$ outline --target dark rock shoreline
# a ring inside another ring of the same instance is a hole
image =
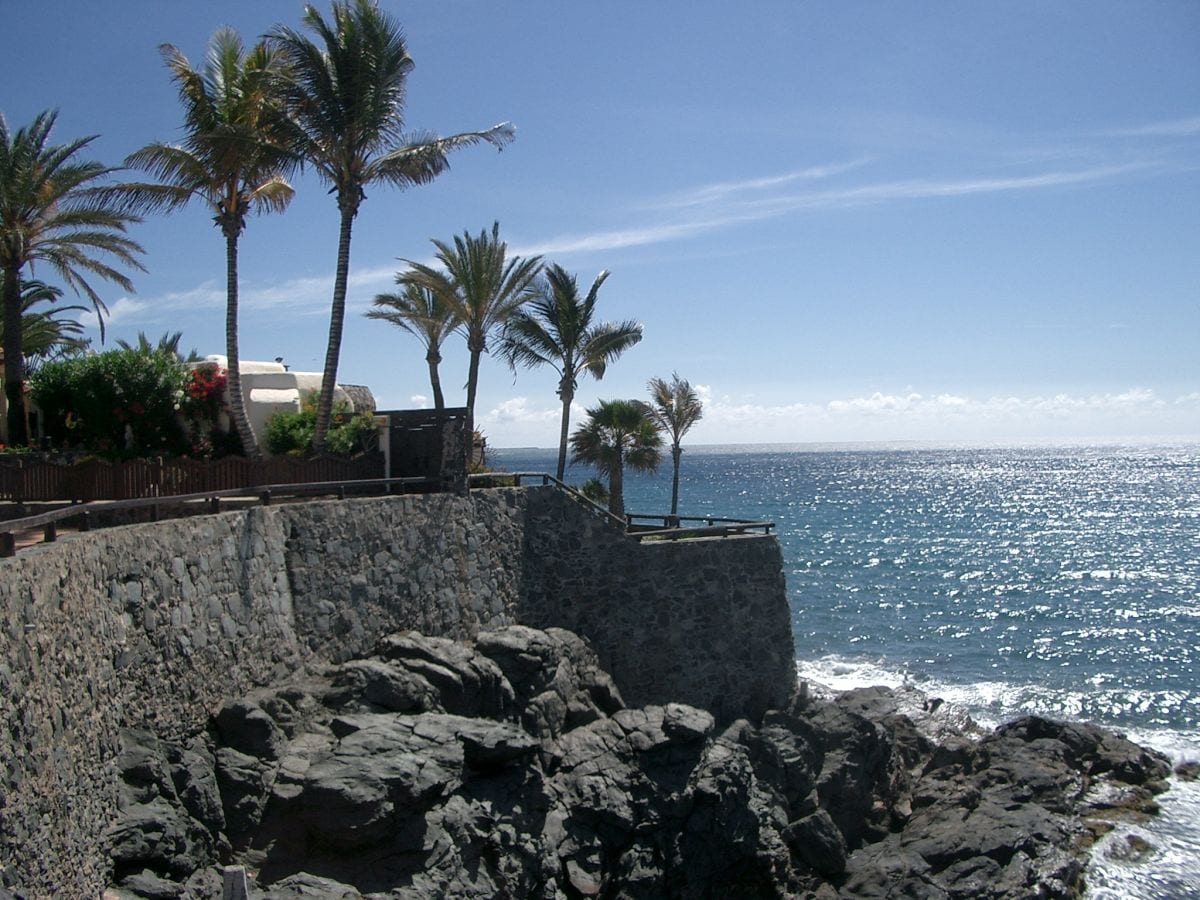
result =
[[[1101,728],[1026,717],[975,739],[947,726],[931,701],[921,727],[901,711],[912,697],[883,688],[857,690],[826,700],[797,693],[785,708],[719,726],[708,712],[680,704],[629,709],[587,644],[569,631],[512,626],[463,643],[406,632],[386,637],[373,655],[230,702],[214,716],[209,732],[185,744],[169,743],[146,731],[124,731],[120,812],[107,836],[113,868],[111,899],[221,897],[223,864],[243,864],[251,876],[250,896],[280,900],[317,897],[762,897],[961,898],[1078,897],[1083,890],[1087,849],[1112,817],[1150,814],[1170,772],[1166,759]]]

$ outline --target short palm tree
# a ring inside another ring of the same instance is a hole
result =
[[[56,145],[49,143],[57,113],[41,112],[30,125],[12,132],[0,114],[0,269],[3,273],[4,369],[9,444],[20,445],[28,443],[23,385],[25,372],[21,333],[23,271],[31,265],[44,263],[74,292],[85,297],[96,311],[103,340],[106,306],[90,281],[94,276],[132,292],[131,280],[113,264],[142,270],[137,257],[144,250],[124,233],[129,225],[141,221],[135,210],[136,193],[104,182],[116,169],[78,157],[96,137],[91,136]]]
[[[642,326],[635,321],[593,322],[598,291],[610,273],[602,271],[595,279],[586,296],[580,298],[576,277],[557,264],[547,268],[537,296],[524,309],[517,311],[504,327],[501,351],[514,370],[519,363],[528,368],[549,364],[559,375],[557,392],[562,404],[559,450],[556,476],[561,482],[565,472],[571,407],[581,374],[588,373],[598,380],[602,379],[608,364],[642,339]]]
[[[427,289],[437,296],[451,310],[467,340],[469,359],[466,434],[472,434],[474,427],[474,411],[481,355],[488,351],[488,340],[526,303],[534,297],[534,284],[541,267],[541,258],[508,257],[506,243],[499,238],[499,225],[497,221],[490,234],[483,230],[477,238],[465,233],[454,238],[453,246],[435,239],[436,259],[441,268],[409,261],[410,268],[399,276],[401,283]]]
[[[164,332],[156,341],[152,341],[144,332],[139,330],[136,341],[132,343],[123,339],[119,339],[115,342],[121,349],[138,351],[147,355],[162,354],[174,355],[180,363],[190,363],[203,361],[198,352],[194,347],[185,354],[180,348],[182,337],[182,331]]]
[[[648,384],[651,400],[649,411],[659,428],[670,437],[673,468],[672,483],[671,516],[677,523],[679,485],[679,473],[682,450],[681,439],[702,416],[702,404],[697,393],[687,380],[682,379],[674,372],[670,383],[661,378],[651,379]]]
[[[507,122],[483,131],[463,133],[443,138],[424,133],[404,134],[404,104],[407,77],[414,65],[399,25],[371,0],[333,0],[331,21],[326,21],[312,5],[306,5],[302,22],[317,37],[315,42],[293,29],[278,27],[269,37],[286,55],[290,64],[288,106],[299,127],[299,146],[304,159],[335,194],[340,217],[339,238],[328,342],[313,442],[314,451],[322,450],[330,421],[343,330],[352,226],[369,184],[381,183],[401,187],[428,183],[448,168],[447,154],[454,149],[486,141],[501,149],[515,134]]]
[[[619,517],[624,517],[623,479],[625,466],[641,472],[656,470],[661,458],[662,437],[643,402],[635,400],[602,401],[588,411],[588,420],[571,435],[572,460],[590,465],[609,480],[609,511]]]
[[[126,163],[155,175],[160,205],[168,209],[178,208],[197,197],[214,211],[213,221],[225,237],[227,297],[225,331],[231,416],[245,453],[254,458],[260,453],[246,412],[240,379],[238,331],[238,242],[250,213],[280,212],[286,208],[294,194],[284,175],[296,162],[288,147],[291,131],[278,98],[278,86],[284,70],[283,54],[261,42],[246,52],[239,36],[232,28],[222,28],[213,35],[203,69],[196,70],[178,48],[166,43],[160,49],[176,85],[183,109],[186,135],[182,146],[153,142],[127,157]]]
[[[428,367],[435,408],[439,412],[445,408],[438,367],[442,360],[441,345],[458,324],[454,314],[439,294],[415,284],[403,284],[403,275],[397,275],[397,282],[402,285],[402,291],[375,295],[373,308],[365,313],[367,318],[390,322],[418,338],[426,349],[425,357]]]

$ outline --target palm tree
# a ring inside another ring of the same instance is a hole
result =
[[[400,282],[425,288],[438,296],[453,313],[466,337],[470,357],[467,385],[467,413],[466,434],[471,435],[474,429],[474,411],[481,355],[487,351],[489,337],[503,326],[534,294],[534,283],[541,266],[541,258],[508,257],[506,243],[499,239],[499,223],[495,222],[490,235],[484,230],[476,238],[467,233],[455,237],[453,246],[438,240],[433,241],[441,270],[422,263],[409,261],[410,269],[399,276]]]
[[[147,170],[158,179],[159,205],[169,210],[180,207],[197,197],[214,211],[213,220],[225,238],[227,295],[225,332],[230,413],[245,453],[253,458],[260,454],[245,408],[240,379],[238,335],[238,242],[250,213],[280,212],[288,206],[294,193],[284,174],[297,163],[287,148],[291,132],[277,95],[285,61],[282,54],[262,41],[246,52],[239,36],[232,28],[222,28],[213,35],[203,69],[195,69],[177,47],[164,43],[160,48],[183,107],[186,136],[182,145],[151,143],[127,157],[127,164]]]
[[[406,80],[414,65],[399,25],[371,0],[333,0],[331,21],[326,21],[312,5],[306,5],[302,22],[318,38],[316,43],[293,29],[278,27],[269,37],[286,55],[290,64],[288,104],[298,125],[301,154],[335,195],[341,219],[328,342],[313,442],[314,451],[322,450],[330,421],[344,321],[352,226],[369,184],[380,183],[401,187],[428,183],[447,169],[449,151],[484,141],[501,148],[513,139],[514,131],[507,122],[479,132],[469,132],[443,138],[424,133],[404,134],[404,108]]]
[[[677,373],[673,373],[671,383],[657,377],[650,380],[648,386],[652,401],[648,409],[659,428],[670,436],[673,467],[671,513],[672,520],[677,524],[680,461],[682,452],[681,439],[702,416],[702,404],[697,393],[687,380],[681,379]]]
[[[62,289],[34,280],[27,280],[22,283],[20,338],[25,371],[33,371],[39,363],[80,352],[91,342],[83,336],[83,325],[78,321],[61,315],[65,313],[87,311],[87,306],[73,305],[45,310],[34,310],[34,306],[43,303],[54,304],[62,297]],[[7,397],[0,391],[0,421],[7,418]],[[4,345],[5,330],[0,322],[0,346]],[[28,408],[25,409],[26,430],[28,434]]]
[[[15,445],[28,443],[23,385],[25,369],[21,347],[22,271],[38,262],[48,265],[73,292],[86,297],[96,311],[103,341],[105,305],[88,279],[97,277],[132,292],[130,279],[104,259],[109,258],[118,265],[143,269],[136,256],[144,250],[124,234],[129,225],[141,221],[135,210],[138,191],[100,183],[116,170],[78,156],[97,136],[89,136],[58,145],[49,144],[57,113],[48,111],[38,114],[30,125],[12,132],[0,114],[0,268],[3,272],[4,370],[9,442]]]
[[[619,517],[624,517],[623,478],[625,465],[637,471],[654,471],[661,460],[662,437],[652,420],[645,404],[636,400],[599,401],[598,406],[588,410],[588,420],[571,435],[572,461],[593,465],[601,475],[609,478],[609,512]]]
[[[634,321],[592,323],[598,291],[610,273],[602,271],[595,279],[585,298],[580,298],[575,276],[556,264],[548,267],[538,295],[526,308],[515,313],[504,328],[501,351],[515,372],[518,363],[528,368],[548,364],[559,374],[557,393],[562,403],[559,451],[556,476],[561,482],[565,472],[571,404],[574,398],[579,376],[585,372],[601,380],[608,364],[642,339],[642,326]]]
[[[33,309],[38,304],[56,304],[62,297],[62,289],[36,280],[24,280],[22,284],[21,307],[22,311],[21,328],[22,351],[28,368],[32,369],[42,362],[74,354],[86,349],[90,342],[84,335],[83,324],[66,314],[88,311],[88,307],[76,304],[55,307],[47,310]],[[0,325],[0,344],[4,332]]]
[[[418,338],[426,348],[426,356],[435,408],[440,413],[445,407],[438,366],[442,360],[440,349],[445,339],[457,326],[457,319],[439,294],[415,284],[403,284],[403,275],[397,275],[396,281],[403,286],[400,293],[377,294],[373,302],[374,308],[365,313],[366,317],[389,322],[407,331]]]
[[[197,350],[193,347],[186,354],[179,349],[182,338],[182,331],[165,332],[154,342],[143,332],[139,330],[135,344],[119,338],[116,343],[121,349],[134,350],[149,355],[165,353],[176,357],[183,364],[203,361]]]

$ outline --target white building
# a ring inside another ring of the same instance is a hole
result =
[[[265,453],[266,421],[277,412],[300,412],[302,397],[310,391],[319,391],[323,380],[322,373],[290,371],[282,362],[265,362],[242,360],[238,366],[247,415],[257,443]],[[345,401],[352,411],[374,410],[374,400],[367,388],[339,384],[335,387],[334,402]],[[224,369],[228,368],[227,356],[214,354],[206,357],[204,361],[193,366],[216,364]]]

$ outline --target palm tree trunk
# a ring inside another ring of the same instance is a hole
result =
[[[357,208],[352,209],[339,202],[341,214],[337,260],[326,357],[317,409],[313,440],[313,453],[322,453],[331,418],[344,320],[348,276],[352,225]]]
[[[466,401],[467,411],[466,432],[465,439],[467,443],[469,457],[473,459],[474,411],[480,362],[483,348],[476,349],[473,345],[470,349],[470,354]]]
[[[431,387],[436,411],[442,412],[445,407],[438,366],[441,360],[440,355],[431,352],[426,356],[429,369]]]
[[[678,526],[678,515],[679,475],[682,449],[678,443],[672,446],[673,473],[672,480],[672,490],[671,509],[670,514],[674,525]]]
[[[7,443],[12,446],[25,446],[28,442],[28,435],[25,426],[23,379],[24,360],[22,350],[20,272],[18,268],[10,266],[5,268],[3,281],[4,365],[4,387],[7,403]]]
[[[573,399],[573,391],[560,389],[560,394],[563,403],[561,419],[559,451],[557,465],[556,476],[559,481],[564,479],[568,441],[570,410],[570,406]]]
[[[609,493],[610,491],[609,508],[610,513],[624,520],[625,512],[623,494],[623,453],[618,447],[616,459],[610,474]]]
[[[233,423],[240,439],[245,456],[256,460],[260,455],[255,437],[247,416],[240,378],[240,368],[238,338],[238,311],[239,297],[238,274],[238,236],[236,232],[226,236],[227,276],[226,349],[227,363],[227,391]]]

